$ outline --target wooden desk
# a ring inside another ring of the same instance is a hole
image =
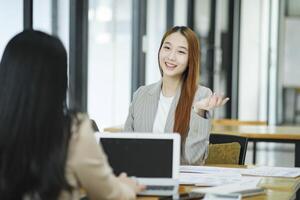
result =
[[[263,178],[259,185],[267,190],[265,194],[250,197],[244,198],[242,199],[253,200],[289,200],[296,199],[296,194],[299,189],[300,185],[300,179],[299,177],[295,179],[289,178],[273,178],[267,177],[269,178]],[[180,186],[180,191],[183,192],[187,192],[192,190],[196,186]],[[157,200],[160,198],[156,197],[138,197],[138,200]]]
[[[212,131],[212,133],[225,134],[234,135],[238,135],[243,137],[247,137],[249,141],[260,142],[269,142],[290,143],[294,143],[295,145],[295,165],[296,167],[300,167],[300,127],[298,126],[223,126],[219,125],[217,126],[213,126]]]

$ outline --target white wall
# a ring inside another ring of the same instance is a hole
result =
[[[270,17],[269,19],[270,11],[270,1],[268,0],[262,0],[260,9],[262,14],[261,13],[260,28],[260,37],[261,35],[259,52],[260,58],[259,63],[260,67],[259,72],[259,93],[258,100],[259,98],[258,105],[258,117],[257,119],[261,121],[266,121],[267,117],[267,105],[268,100],[267,96],[268,80],[268,69],[269,61],[268,57],[269,53],[269,29]]]
[[[210,88],[218,94],[225,94],[227,85],[226,80],[226,73],[224,69],[222,69],[222,52],[223,54],[221,47],[221,37],[223,32],[227,32],[228,26],[228,0],[220,0],[216,2],[216,13],[215,34],[215,39],[214,60],[214,70],[213,79],[214,83],[213,84],[214,88]],[[214,111],[214,118],[218,119],[219,118],[224,118],[225,116],[225,111],[226,107],[224,106],[219,108]]]
[[[268,18],[268,8],[267,4],[268,0],[243,0],[241,6],[241,20],[240,43],[240,59],[239,63],[240,67],[239,76],[239,120],[266,120],[266,110],[267,112],[266,103],[267,105],[266,99],[267,91],[266,87],[268,78],[266,72],[268,65],[268,57],[266,49],[267,49],[268,33],[265,28],[269,27],[266,21]]]

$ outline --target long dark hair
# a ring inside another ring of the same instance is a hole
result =
[[[71,189],[65,178],[65,168],[69,138],[71,137],[70,126],[70,118],[66,108],[67,72],[67,56],[66,51],[59,39],[39,31],[28,30],[20,33],[10,40],[5,49],[0,65],[0,199],[23,199],[25,195],[31,199],[57,199],[61,191]]]
[[[188,43],[188,66],[182,76],[182,83],[181,94],[176,108],[175,115],[175,120],[174,124],[173,131],[180,133],[181,137],[184,138],[186,137],[189,127],[191,109],[196,91],[198,86],[200,69],[200,51],[199,42],[196,35],[190,28],[183,26],[175,26],[166,32],[162,38],[159,50],[160,51],[165,40],[168,36],[176,32],[178,32],[183,35],[186,39]],[[160,65],[160,72],[163,77],[163,72]]]

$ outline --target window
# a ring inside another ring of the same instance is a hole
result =
[[[128,111],[130,101],[131,79],[131,19],[132,11],[131,7],[132,3],[131,0],[89,0],[89,27],[88,68],[88,111],[92,119],[94,119],[101,128],[114,125],[124,124]]]
[[[15,35],[21,31],[23,30],[23,0],[12,0],[8,1],[3,1],[1,2],[0,13],[1,24],[0,29],[0,38],[1,36],[0,45],[0,56],[2,57],[3,52],[5,47],[10,39]]]
[[[69,46],[69,1],[49,0],[45,0],[41,1],[37,0],[33,0],[33,27],[35,30],[39,30],[45,32],[49,34],[58,36],[63,43],[68,52]]]
[[[159,81],[161,77],[159,69],[158,60],[158,53],[160,42],[162,38],[166,28],[166,1],[156,0],[150,0],[152,1],[148,1],[147,10],[147,29],[146,60],[146,81],[145,79],[146,85],[149,84]]]

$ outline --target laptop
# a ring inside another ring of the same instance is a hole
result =
[[[166,133],[162,134],[148,133],[101,133],[99,141],[102,145],[105,152],[116,176],[117,176],[122,172],[126,172],[129,177],[135,177],[140,184],[146,185],[146,190],[138,194],[141,195],[166,196],[176,195],[178,193],[180,156],[180,135],[176,133]]]

